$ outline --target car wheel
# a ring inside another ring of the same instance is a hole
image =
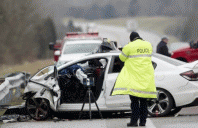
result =
[[[172,109],[170,113],[168,114],[170,115],[174,115],[181,111],[182,107],[177,107],[173,109]]]
[[[155,117],[160,116],[164,116],[168,115],[171,111],[171,110],[173,107],[173,99],[169,92],[165,91],[166,90],[160,89],[158,87],[157,92],[157,99],[153,99],[148,102],[148,112],[151,116]]]
[[[30,98],[26,100],[26,109],[28,113],[33,119],[38,121],[47,119],[50,115],[50,109],[49,104],[47,100],[42,98]]]

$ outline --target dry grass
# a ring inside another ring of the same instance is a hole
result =
[[[45,60],[39,60],[32,62],[26,62],[20,65],[4,65],[0,66],[0,77],[1,77],[9,73],[20,71],[29,72],[27,73],[33,74],[35,73],[40,69],[49,65],[53,65],[54,63],[53,59],[49,59]]]

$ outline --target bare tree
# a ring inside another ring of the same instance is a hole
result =
[[[37,58],[40,45],[35,39],[36,36],[38,31],[37,30],[37,26],[40,26],[39,25],[45,30],[49,32],[46,27],[52,27],[51,24],[44,23],[42,22],[46,19],[41,17],[42,16],[35,12],[36,8],[35,4],[32,4],[32,0],[1,0],[0,5],[0,29],[0,42],[1,40],[0,47],[0,56],[1,58],[0,63],[11,64],[21,63],[28,60],[30,61],[35,59]],[[41,35],[44,40],[45,40],[50,37],[45,35],[50,35],[50,34],[46,32]],[[45,43],[46,47],[49,45]]]

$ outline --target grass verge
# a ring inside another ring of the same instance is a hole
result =
[[[32,62],[24,62],[23,64],[15,65],[1,65],[0,68],[0,77],[2,77],[7,74],[10,73],[16,72],[17,71],[21,71],[30,73],[31,75],[35,74],[38,70],[49,65],[53,65],[54,63],[53,59],[47,59],[45,60],[39,60]]]

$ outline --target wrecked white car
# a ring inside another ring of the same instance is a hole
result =
[[[67,69],[70,67],[76,65],[82,67],[83,75],[88,78],[90,77],[94,78],[94,86],[91,88],[94,94],[97,103],[101,111],[111,111],[115,112],[122,111],[130,111],[130,101],[129,96],[125,95],[121,95],[113,96],[110,95],[116,79],[124,64],[119,58],[120,51],[112,51],[107,53],[101,53],[85,56],[77,60],[71,61],[59,67],[51,68],[47,67],[41,70],[32,77],[29,81],[25,89],[24,95],[23,97],[26,101],[26,107],[27,111],[32,118],[36,120],[42,120],[47,119],[50,115],[52,111],[58,112],[59,111],[80,111],[86,95],[87,89],[82,83],[82,79],[77,74],[77,72],[72,72]],[[198,89],[198,74],[197,76],[198,68],[198,61],[191,63],[187,63],[177,60],[161,55],[157,54],[153,54],[152,59],[155,70],[155,76],[156,84],[158,92],[158,98],[151,100],[148,104],[148,111],[151,116],[165,116],[169,114],[174,114],[180,111],[182,107],[187,107],[197,105]],[[97,111],[97,108],[94,103],[94,99],[91,99],[92,104],[91,105],[92,111]],[[89,106],[85,104],[84,110],[89,110]],[[87,96],[87,98],[87,104],[89,101]]]

